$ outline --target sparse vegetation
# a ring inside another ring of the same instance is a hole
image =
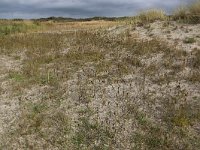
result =
[[[199,39],[183,37],[176,46],[174,38],[169,43],[159,37],[138,34],[138,30],[152,32],[148,29],[153,26],[152,22],[157,21],[162,29],[157,31],[162,32],[166,28],[185,30],[173,21],[165,22],[166,16],[164,12],[159,10],[153,10],[143,13],[134,20],[140,18],[140,22],[146,25],[128,24],[123,21],[95,21],[85,22],[60,20],[52,18],[48,20],[36,20],[28,23],[26,30],[13,27],[16,21],[21,25],[25,22],[17,20],[4,23],[9,29],[9,33],[3,29],[0,38],[0,79],[1,83],[0,92],[0,131],[0,149],[55,149],[86,150],[101,149],[105,150],[124,149],[148,149],[152,150],[169,149],[200,149],[199,125],[200,121],[199,100],[200,96],[199,89],[200,76],[199,71],[200,61],[200,52],[197,44]],[[190,49],[193,45],[198,48]],[[182,43],[183,47],[178,44]]]

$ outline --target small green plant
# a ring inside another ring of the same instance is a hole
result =
[[[184,42],[182,43],[191,44],[196,42],[195,38],[189,37],[186,38],[182,41]]]
[[[186,127],[190,125],[190,121],[189,118],[188,118],[182,114],[178,114],[178,115],[173,118],[172,117],[172,122],[173,122],[175,126],[184,127]]]
[[[25,78],[22,73],[16,72],[9,72],[9,78],[17,82],[21,82],[25,80]]]

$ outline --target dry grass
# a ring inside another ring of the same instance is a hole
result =
[[[166,14],[163,10],[153,9],[151,10],[145,11],[140,13],[139,15],[139,19],[143,22],[153,22],[157,20],[166,20],[167,18]]]
[[[186,6],[182,6],[178,8],[177,9],[174,13],[173,17],[175,20],[179,19],[177,20],[183,21],[189,23],[199,23],[200,21],[200,1],[198,0],[196,0],[196,1],[191,4],[190,4]]]
[[[198,0],[196,0],[196,2],[190,5],[189,8],[189,13],[193,14],[194,15],[200,15],[200,1]]]

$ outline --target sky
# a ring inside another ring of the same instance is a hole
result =
[[[127,16],[131,16],[135,15],[139,12],[147,9],[156,8],[160,8],[164,9],[168,13],[178,6],[191,2],[193,0],[0,0],[0,18],[21,18],[25,19],[38,18],[54,16],[78,18],[84,18],[98,16],[114,17]]]

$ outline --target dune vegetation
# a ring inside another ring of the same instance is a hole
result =
[[[50,150],[132,150],[141,150],[145,149],[154,150],[170,150],[174,149],[195,150],[200,150],[200,25],[198,21],[200,9],[199,1],[178,11],[171,16],[167,16],[162,10],[151,10],[141,13],[137,16],[104,20],[94,19],[89,21],[81,20],[59,20],[52,18],[45,20],[0,20],[0,145],[0,149],[5,150],[19,149]],[[188,10],[191,15],[195,15],[196,21],[187,19]]]

